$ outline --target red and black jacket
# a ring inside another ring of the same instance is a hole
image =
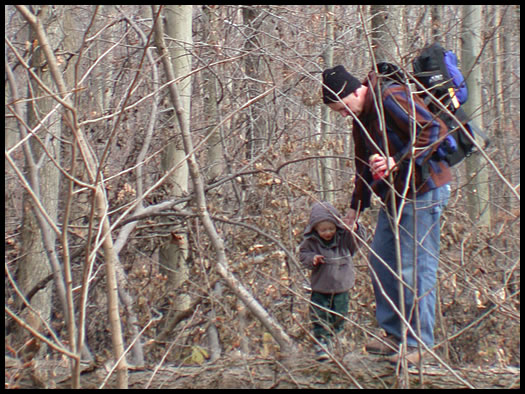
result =
[[[386,203],[392,194],[388,177],[374,181],[368,163],[369,157],[376,153],[395,158],[397,170],[392,175],[397,204],[403,198],[410,198],[449,183],[453,177],[446,161],[435,161],[432,156],[449,131],[446,125],[428,110],[422,99],[416,95],[410,93],[407,86],[394,83],[383,89],[378,89],[378,79],[375,72],[371,72],[362,84],[369,87],[363,110],[359,117],[359,122],[354,119],[353,126],[353,137],[355,153],[356,179],[350,207],[357,210],[363,210],[369,207],[372,191]],[[377,99],[381,95],[381,102]],[[382,79],[380,83],[386,83]]]

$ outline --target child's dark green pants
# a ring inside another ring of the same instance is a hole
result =
[[[344,320],[342,317],[332,313],[333,312],[346,317],[348,312],[349,298],[349,293],[347,292],[332,294],[325,294],[316,292],[312,292],[311,297],[310,315],[313,325],[313,333],[316,339],[321,340],[326,343],[329,343],[333,334],[342,331],[344,324]]]

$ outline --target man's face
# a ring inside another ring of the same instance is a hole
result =
[[[336,112],[338,112],[341,116],[346,117],[351,115],[350,111],[352,111],[356,116],[360,115],[363,109],[363,104],[362,95],[361,89],[358,89],[352,93],[344,98],[340,101],[333,103],[328,104],[329,108]]]

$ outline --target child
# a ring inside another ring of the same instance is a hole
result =
[[[328,202],[317,202],[312,207],[309,222],[303,234],[303,240],[299,247],[301,263],[307,268],[312,270],[311,277],[311,289],[312,287],[310,314],[312,320],[314,337],[325,347],[329,347],[332,334],[339,332],[343,329],[344,319],[327,311],[327,309],[337,313],[343,316],[347,316],[349,299],[348,291],[355,283],[355,272],[352,260],[352,256],[356,249],[357,241],[352,233],[346,229],[340,220],[339,212]],[[317,360],[321,361],[329,358],[321,346],[316,345],[316,352]],[[362,237],[362,231],[358,225],[357,230],[358,235]],[[326,309],[319,308],[320,305]]]

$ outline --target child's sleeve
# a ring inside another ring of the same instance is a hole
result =
[[[309,246],[310,246],[308,240],[305,240],[300,244],[299,249],[299,258],[304,267],[308,269],[313,269],[314,267],[313,261],[316,254]]]

